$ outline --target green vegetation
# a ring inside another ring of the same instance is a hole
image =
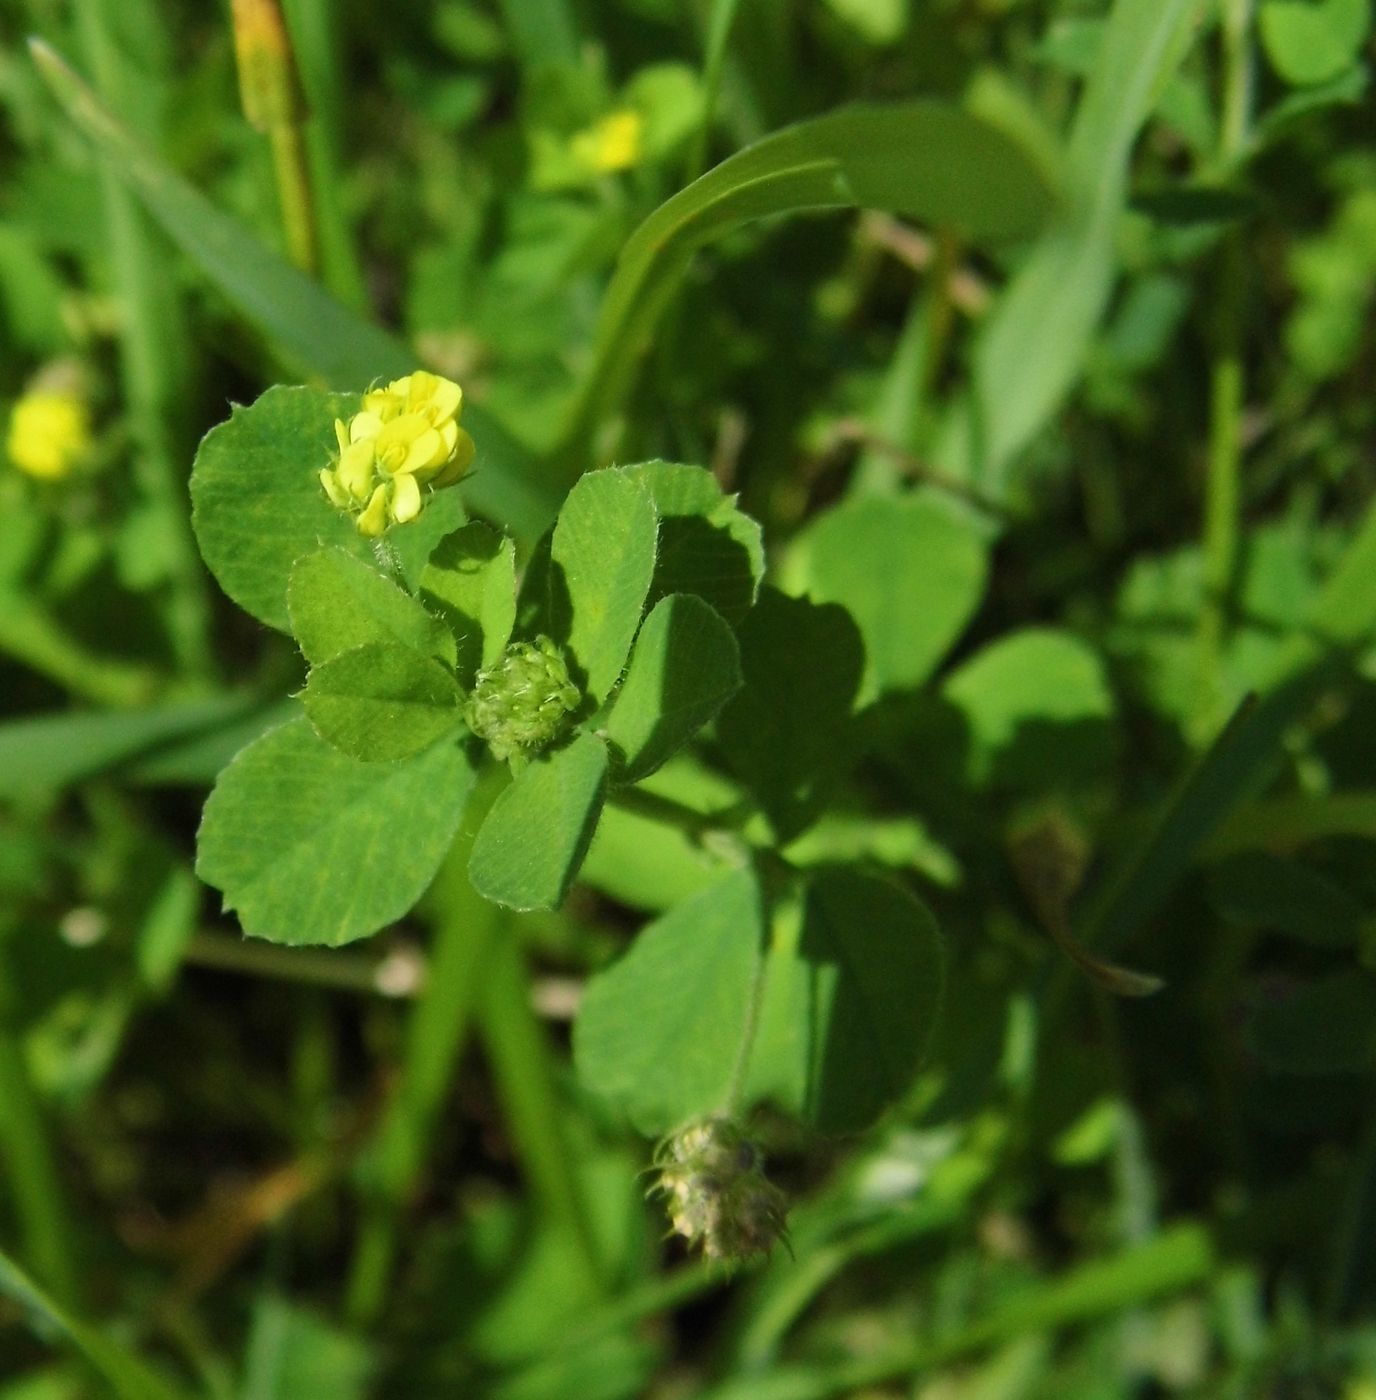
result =
[[[1367,0],[398,0],[384,12],[321,0],[0,2],[0,893],[0,1400],[429,1400],[829,1400],[862,1395],[948,1400],[1371,1400],[1376,1394],[1376,344],[1376,162],[1369,149]]]

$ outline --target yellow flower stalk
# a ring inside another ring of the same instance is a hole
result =
[[[13,408],[6,447],[9,460],[22,471],[39,480],[57,480],[68,476],[76,463],[91,450],[90,413],[84,401],[74,393],[57,390],[34,389],[22,395]]]
[[[337,420],[335,427],[340,457],[318,475],[327,496],[336,507],[353,515],[360,534],[377,538],[391,526],[417,518],[426,502],[422,487],[431,490],[454,484],[466,474],[475,452],[471,437],[457,423],[463,403],[460,385],[427,371],[418,371],[362,395],[362,409],[347,421]]]
[[[574,135],[571,141],[571,150],[575,159],[586,168],[598,173],[612,173],[633,167],[640,161],[643,149],[644,117],[635,109],[627,108],[607,114],[589,127]]]

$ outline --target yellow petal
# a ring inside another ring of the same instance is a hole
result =
[[[438,488],[452,484],[464,477],[475,455],[475,446],[472,438],[464,429],[458,429],[458,438],[451,458],[433,480],[434,487]]]
[[[334,425],[336,438],[341,454],[349,443],[349,432],[348,427],[344,421],[340,419],[336,419]]]
[[[372,440],[365,439],[352,443],[342,453],[336,472],[340,485],[358,501],[366,500],[372,487],[375,475],[376,446]]]
[[[421,510],[422,501],[420,488],[413,476],[403,474],[395,478],[390,506],[391,518],[398,523],[405,523],[415,518]]]
[[[319,474],[320,481],[331,503],[341,510],[349,510],[352,504],[349,494],[339,482],[336,472],[329,469],[322,469]]]
[[[383,534],[387,526],[387,489],[385,485],[379,484],[374,491],[367,506],[358,519],[357,528],[360,534],[369,537],[377,537]]]
[[[356,442],[376,439],[384,430],[384,420],[377,413],[365,411],[355,415],[349,422],[349,434],[351,442]]]
[[[417,437],[409,444],[405,460],[397,470],[399,474],[413,472],[430,473],[444,462],[446,454],[440,434],[434,428],[427,428],[425,432]]]

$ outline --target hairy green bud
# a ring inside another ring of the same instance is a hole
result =
[[[547,636],[537,636],[533,642],[511,642],[497,663],[480,671],[465,711],[465,719],[473,733],[487,742],[497,760],[537,752],[552,743],[563,732],[569,716],[583,700],[580,690],[571,681],[562,650]]]
[[[765,1177],[761,1152],[732,1120],[711,1117],[694,1123],[665,1139],[655,1156],[659,1174],[655,1189],[664,1196],[672,1231],[699,1245],[707,1257],[732,1263],[769,1250],[785,1236],[785,1199],[782,1192]]]

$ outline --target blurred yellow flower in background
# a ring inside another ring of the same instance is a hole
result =
[[[21,395],[12,412],[6,444],[8,459],[21,471],[39,480],[57,480],[67,476],[79,460],[89,452],[92,443],[89,411],[84,401],[72,392],[36,389]]]
[[[627,108],[609,113],[571,139],[572,154],[580,164],[597,173],[610,173],[634,167],[642,157],[645,118],[638,110]]]

